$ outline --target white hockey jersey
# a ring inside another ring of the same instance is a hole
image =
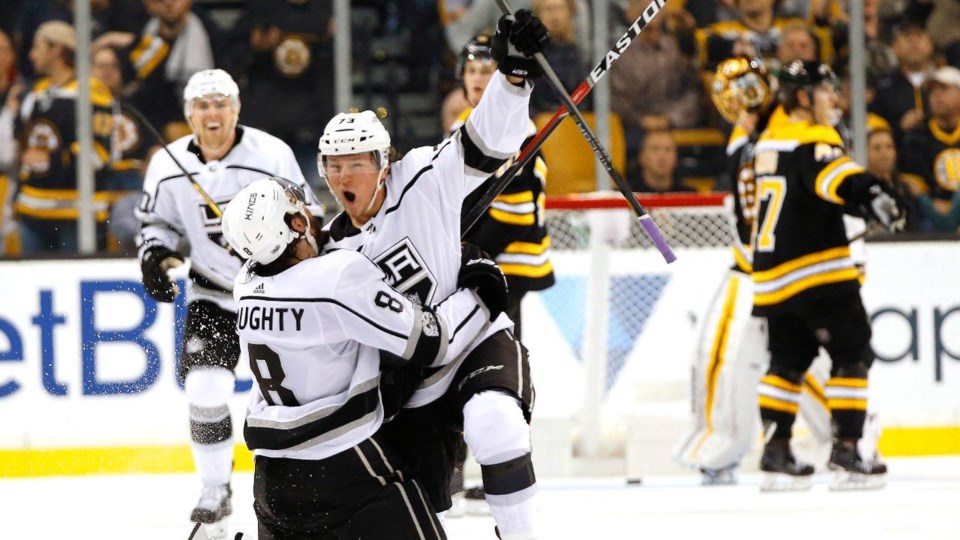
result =
[[[228,245],[221,232],[220,220],[183,172],[165,152],[161,151],[153,155],[145,175],[143,193],[137,214],[141,222],[139,245],[141,260],[145,250],[158,244],[175,251],[182,239],[189,244],[191,265],[188,301],[203,299],[215,302],[224,310],[236,311],[229,292],[244,260],[228,251]],[[304,186],[308,204],[318,204],[307,184],[290,147],[278,138],[254,128],[239,126],[236,144],[223,159],[204,163],[192,135],[183,137],[169,144],[170,151],[218,206],[223,209],[240,189],[254,181],[269,176],[278,176]]]
[[[350,250],[338,250],[302,262],[274,276],[259,276],[244,266],[232,290],[238,306],[237,330],[241,347],[240,362],[248,362],[259,386],[252,393],[244,430],[245,442],[258,455],[304,459],[322,459],[355,445],[369,437],[380,427],[384,414],[379,391],[380,349],[425,366],[440,366],[473,347],[488,324],[489,313],[472,290],[459,290],[435,307],[435,317],[386,283],[384,272],[364,256]]]
[[[465,196],[477,188],[507,160],[515,155],[529,132],[528,105],[531,88],[528,84],[521,88],[509,83],[501,73],[495,72],[478,105],[457,132],[436,147],[421,147],[411,151],[400,161],[392,164],[386,182],[386,198],[378,213],[359,229],[353,226],[346,214],[342,213],[328,224],[332,239],[327,247],[358,250],[379,265],[387,275],[387,282],[399,291],[415,296],[427,304],[451,294],[455,290],[461,259],[461,210]],[[408,403],[411,408],[432,402],[446,391],[459,364],[457,360],[429,378]],[[488,335],[513,325],[506,315],[501,315],[488,330]]]

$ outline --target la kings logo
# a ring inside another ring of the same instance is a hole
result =
[[[414,295],[423,303],[429,303],[437,287],[436,280],[424,263],[422,258],[408,238],[404,238],[375,259],[375,263],[385,272],[389,284],[399,291],[409,296]]]

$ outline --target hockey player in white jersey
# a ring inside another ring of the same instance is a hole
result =
[[[539,67],[531,57],[549,42],[544,26],[529,10],[520,10],[512,17],[501,17],[492,48],[500,72],[494,75],[477,106],[459,131],[436,146],[413,149],[400,161],[389,163],[390,137],[372,111],[338,115],[327,125],[319,145],[320,172],[345,210],[330,223],[331,247],[359,250],[383,268],[392,286],[429,304],[456,290],[461,259],[461,208],[465,197],[518,151],[529,130],[528,109],[532,78],[539,76]],[[446,442],[456,441],[460,430],[480,467],[487,499],[502,539],[535,538],[536,484],[532,464],[528,423],[534,402],[525,348],[508,332],[513,323],[504,316],[494,320],[483,342],[466,357],[428,375],[401,415],[384,428],[395,430],[395,439],[408,444],[403,457],[413,464],[438,510],[450,508],[449,479],[453,454],[424,455],[436,446],[419,442],[430,434],[412,434],[401,429],[404,420],[419,418],[443,429],[438,435]]]
[[[305,181],[289,146],[265,132],[237,124],[240,105],[238,87],[228,73],[214,68],[193,74],[184,90],[184,114],[194,133],[170,143],[168,148],[214,204],[207,201],[171,157],[164,152],[155,153],[146,172],[138,216],[141,221],[139,252],[144,286],[148,294],[159,302],[172,302],[178,290],[165,271],[183,261],[180,244],[189,244],[191,261],[187,294],[188,310],[179,375],[189,402],[190,432],[195,465],[202,484],[201,496],[191,515],[192,522],[215,523],[231,513],[229,484],[233,465],[233,429],[227,403],[234,391],[235,373],[239,351],[235,332],[236,312],[231,291],[242,262],[221,237],[219,207],[229,202],[238,191],[255,179],[275,175],[305,186]]]
[[[318,257],[317,230],[319,223],[306,208],[304,190],[280,178],[258,180],[240,191],[224,211],[222,233],[236,251],[250,258],[237,277],[232,293],[239,309],[236,327],[240,341],[240,360],[249,363],[258,387],[252,392],[244,430],[245,441],[255,455],[254,502],[261,540],[292,538],[397,539],[445,538],[442,527],[418,483],[377,433],[385,417],[395,413],[381,398],[380,363],[388,355],[396,366],[419,379],[421,367],[439,367],[462,355],[481,336],[492,315],[480,299],[490,293],[496,298],[506,294],[506,281],[495,265],[478,262],[482,269],[466,265],[463,276],[485,276],[477,289],[459,289],[432,307],[413,301],[386,283],[384,272],[366,257],[352,250],[336,250]]]

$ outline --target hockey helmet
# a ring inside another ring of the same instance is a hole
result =
[[[779,75],[779,99],[787,111],[791,111],[798,106],[797,97],[797,91],[802,89],[806,91],[812,104],[813,100],[813,89],[817,86],[827,84],[836,90],[839,86],[839,79],[830,66],[819,62],[794,60],[781,68]]]
[[[374,112],[370,110],[360,112],[340,113],[328,122],[319,141],[318,150],[318,168],[321,175],[326,178],[325,157],[333,155],[349,155],[373,152],[378,166],[383,170],[388,164],[391,145],[391,139],[388,132]]]
[[[227,72],[221,69],[209,69],[194,73],[189,79],[184,89],[184,116],[189,118],[191,110],[191,103],[196,99],[212,95],[222,95],[227,96],[238,110],[240,105],[239,98],[239,89],[237,84]]]
[[[458,80],[462,80],[467,61],[494,62],[492,51],[492,38],[489,34],[481,33],[476,36],[464,45],[460,53],[457,66],[456,76]]]
[[[760,59],[739,56],[722,61],[716,69],[711,88],[711,98],[723,118],[731,123],[735,123],[741,110],[755,110],[766,108],[772,102],[774,93],[771,87],[771,80],[763,63]]]
[[[305,209],[306,200],[302,187],[279,177],[268,177],[253,182],[238,192],[224,210],[221,222],[221,229],[224,236],[236,252],[246,258],[251,258],[261,264],[269,264],[278,259],[288,245],[302,236],[291,228],[287,221],[287,215],[301,214],[307,222],[307,231],[303,234],[316,251],[317,244],[310,230],[310,219]]]

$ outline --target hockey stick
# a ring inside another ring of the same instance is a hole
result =
[[[558,127],[561,120],[570,114],[564,105],[562,105],[522,151],[514,163],[490,188],[466,217],[462,219],[461,228],[464,234],[477,222],[494,200],[533,157],[542,146],[549,135]],[[616,42],[614,47],[606,52],[603,58],[590,72],[588,76],[574,91],[570,97],[575,104],[579,104],[592,90],[595,85],[606,73],[615,60],[619,58],[634,40],[665,4],[666,0],[652,0],[642,13]]]
[[[563,104],[551,120],[558,122],[563,112],[572,113],[582,133],[605,168],[637,216],[638,222],[661,253],[668,264],[676,260],[676,256],[663,237],[659,229],[633,193],[622,176],[613,165],[612,160],[591,130],[571,97],[565,90],[542,53],[536,53],[534,56],[544,73],[550,85]],[[617,42],[617,47],[620,52],[626,49],[632,39],[631,32],[638,33],[660,10],[667,0],[654,0],[644,11],[640,17]],[[619,56],[618,52],[608,53],[601,64],[590,73],[590,77],[575,91],[581,100],[605,72],[613,61]],[[506,0],[496,0],[504,14],[511,14],[512,10]],[[548,124],[548,129],[543,130],[544,137],[540,139],[539,145],[555,126]],[[486,206],[480,206],[481,211],[485,211]],[[533,146],[536,139],[529,146]]]
[[[180,170],[184,173],[195,189],[205,201],[210,210],[219,218],[222,218],[222,211],[220,208],[204,190],[194,178],[173,154],[169,149],[164,139],[157,129],[152,124],[136,107],[124,101],[118,100],[122,109],[125,110],[134,116],[143,124],[162,147]]]

